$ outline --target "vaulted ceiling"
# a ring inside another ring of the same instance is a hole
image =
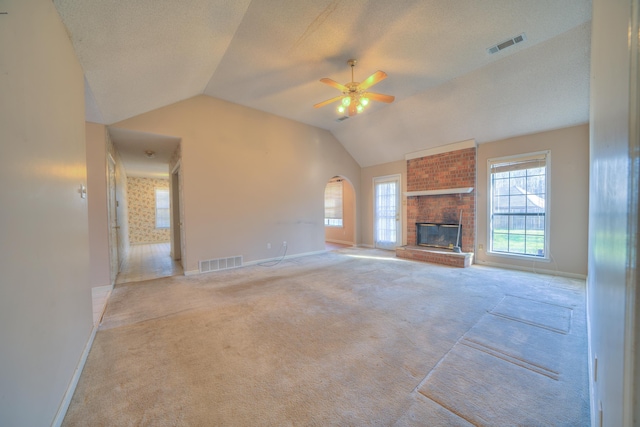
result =
[[[402,159],[406,153],[473,138],[479,143],[588,122],[589,110],[589,64],[591,1],[585,0],[187,0],[181,1],[135,0],[54,0],[85,72],[88,121],[111,124],[202,93],[331,131],[362,167]],[[394,104],[373,103],[365,112],[340,122],[334,104],[315,110],[312,105],[340,94],[337,90],[319,82],[324,76],[345,84],[351,80],[349,58],[356,58],[355,80],[359,82],[377,70],[384,70],[389,76],[371,90],[396,96]],[[486,49],[525,32],[527,40],[491,55]]]

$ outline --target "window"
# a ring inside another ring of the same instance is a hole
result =
[[[520,256],[548,258],[548,223],[547,219],[548,205],[547,190],[548,186],[547,177],[549,153],[545,152],[515,157],[489,160],[490,202],[489,228],[490,232],[490,251],[494,253],[519,255]]]
[[[156,228],[170,228],[170,219],[169,196],[169,189],[155,189],[156,203]]]
[[[343,184],[341,179],[333,179],[325,186],[325,226],[343,227]]]

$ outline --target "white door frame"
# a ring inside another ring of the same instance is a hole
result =
[[[114,286],[119,269],[118,238],[117,228],[118,229],[116,197],[116,181],[115,177],[116,169],[116,163],[111,154],[107,152],[107,194],[108,216],[108,241],[109,249],[110,271],[110,277],[111,285]],[[113,175],[111,172],[113,169]]]
[[[171,244],[172,258],[180,263],[184,267],[183,258],[184,260],[184,246],[182,198],[182,192],[180,191],[181,169],[181,160],[178,160],[177,164],[172,168],[170,180],[171,196]]]
[[[402,191],[402,178],[401,174],[395,174],[391,175],[383,176],[373,178],[373,233],[374,247],[382,249],[392,250],[396,247],[402,245],[403,228],[401,195]],[[377,202],[376,198],[377,192],[377,184],[386,182],[395,182],[397,186],[396,201],[396,242],[389,244],[379,244],[377,237]]]

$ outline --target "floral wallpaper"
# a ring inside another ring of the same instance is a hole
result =
[[[128,189],[128,207],[129,229],[129,239],[131,244],[157,243],[170,241],[170,229],[157,229],[155,222],[155,189],[169,189],[169,180],[137,177],[128,177],[127,183]]]

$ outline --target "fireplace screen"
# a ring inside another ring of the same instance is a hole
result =
[[[455,246],[460,246],[461,232],[461,225],[455,224],[422,223],[416,223],[417,237],[417,244],[421,246],[444,248],[452,248]],[[460,227],[460,234],[458,231]]]

